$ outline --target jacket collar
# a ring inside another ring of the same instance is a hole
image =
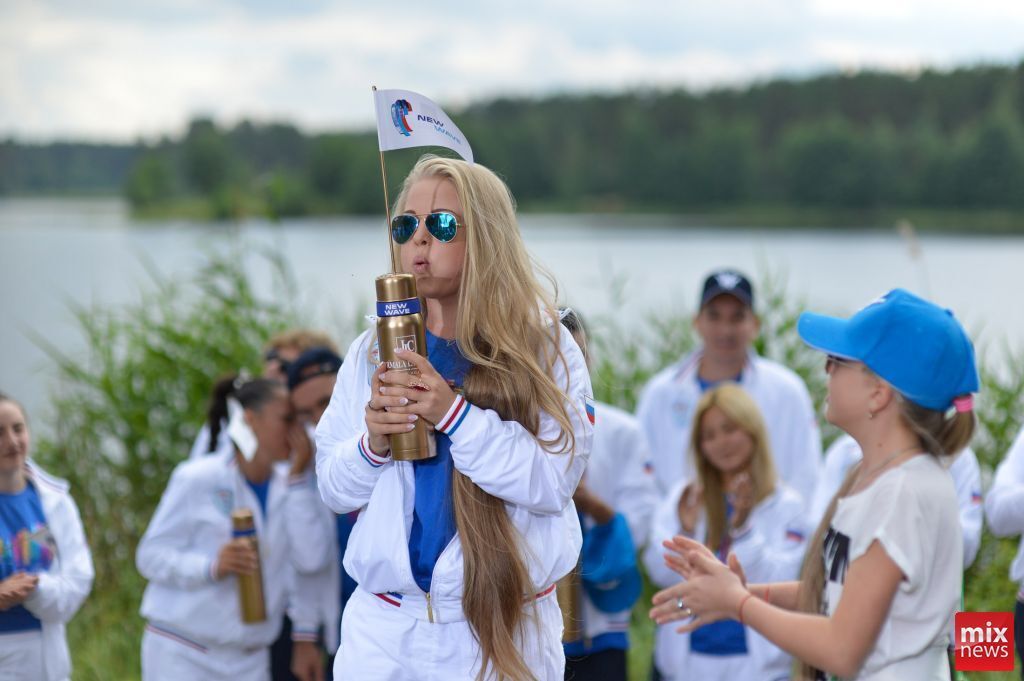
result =
[[[676,384],[696,383],[699,366],[705,350],[701,347],[680,360],[673,379]],[[747,351],[747,360],[743,368],[741,384],[747,385],[756,379],[759,356],[752,348]]]

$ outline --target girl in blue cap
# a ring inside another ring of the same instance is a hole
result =
[[[827,354],[826,369],[829,375],[827,419],[853,436],[865,454],[862,461],[852,469],[828,509],[814,537],[798,582],[746,584],[741,564],[731,555],[728,568],[697,542],[678,536],[664,544],[673,551],[665,559],[686,580],[655,595],[652,616],[660,623],[687,619],[678,631],[687,632],[719,619],[736,618],[803,662],[798,679],[828,678],[949,680],[946,652],[951,622],[960,598],[962,556],[956,495],[944,459],[965,447],[974,431],[971,395],[979,388],[972,343],[950,312],[897,288],[846,320],[804,313],[797,326],[803,341]]]

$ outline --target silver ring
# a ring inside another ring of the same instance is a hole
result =
[[[682,597],[677,597],[676,601],[677,609],[682,610],[684,610],[686,607],[683,601]]]

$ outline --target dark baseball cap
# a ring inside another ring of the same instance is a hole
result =
[[[713,299],[721,295],[730,295],[736,298],[749,307],[753,309],[754,299],[753,288],[748,278],[740,272],[730,269],[723,269],[712,272],[704,281],[700,304],[701,309]]]
[[[288,365],[287,374],[287,381],[288,389],[293,390],[302,383],[314,377],[327,374],[337,374],[343,362],[342,358],[329,348],[322,346],[317,346],[306,350],[294,361]]]

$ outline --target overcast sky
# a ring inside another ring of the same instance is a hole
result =
[[[449,107],[501,94],[540,95],[562,91],[613,91],[627,88],[731,85],[774,76],[800,76],[828,70],[879,67],[906,70],[983,62],[1014,63],[1024,57],[1024,0],[634,0],[605,3],[580,0],[526,0],[497,4],[460,0],[334,2],[305,0],[0,0],[0,134],[41,140],[63,138],[119,141],[181,131],[190,116],[203,113],[229,124],[242,117],[291,121],[308,130],[369,127],[373,118],[369,85],[416,90]]]

